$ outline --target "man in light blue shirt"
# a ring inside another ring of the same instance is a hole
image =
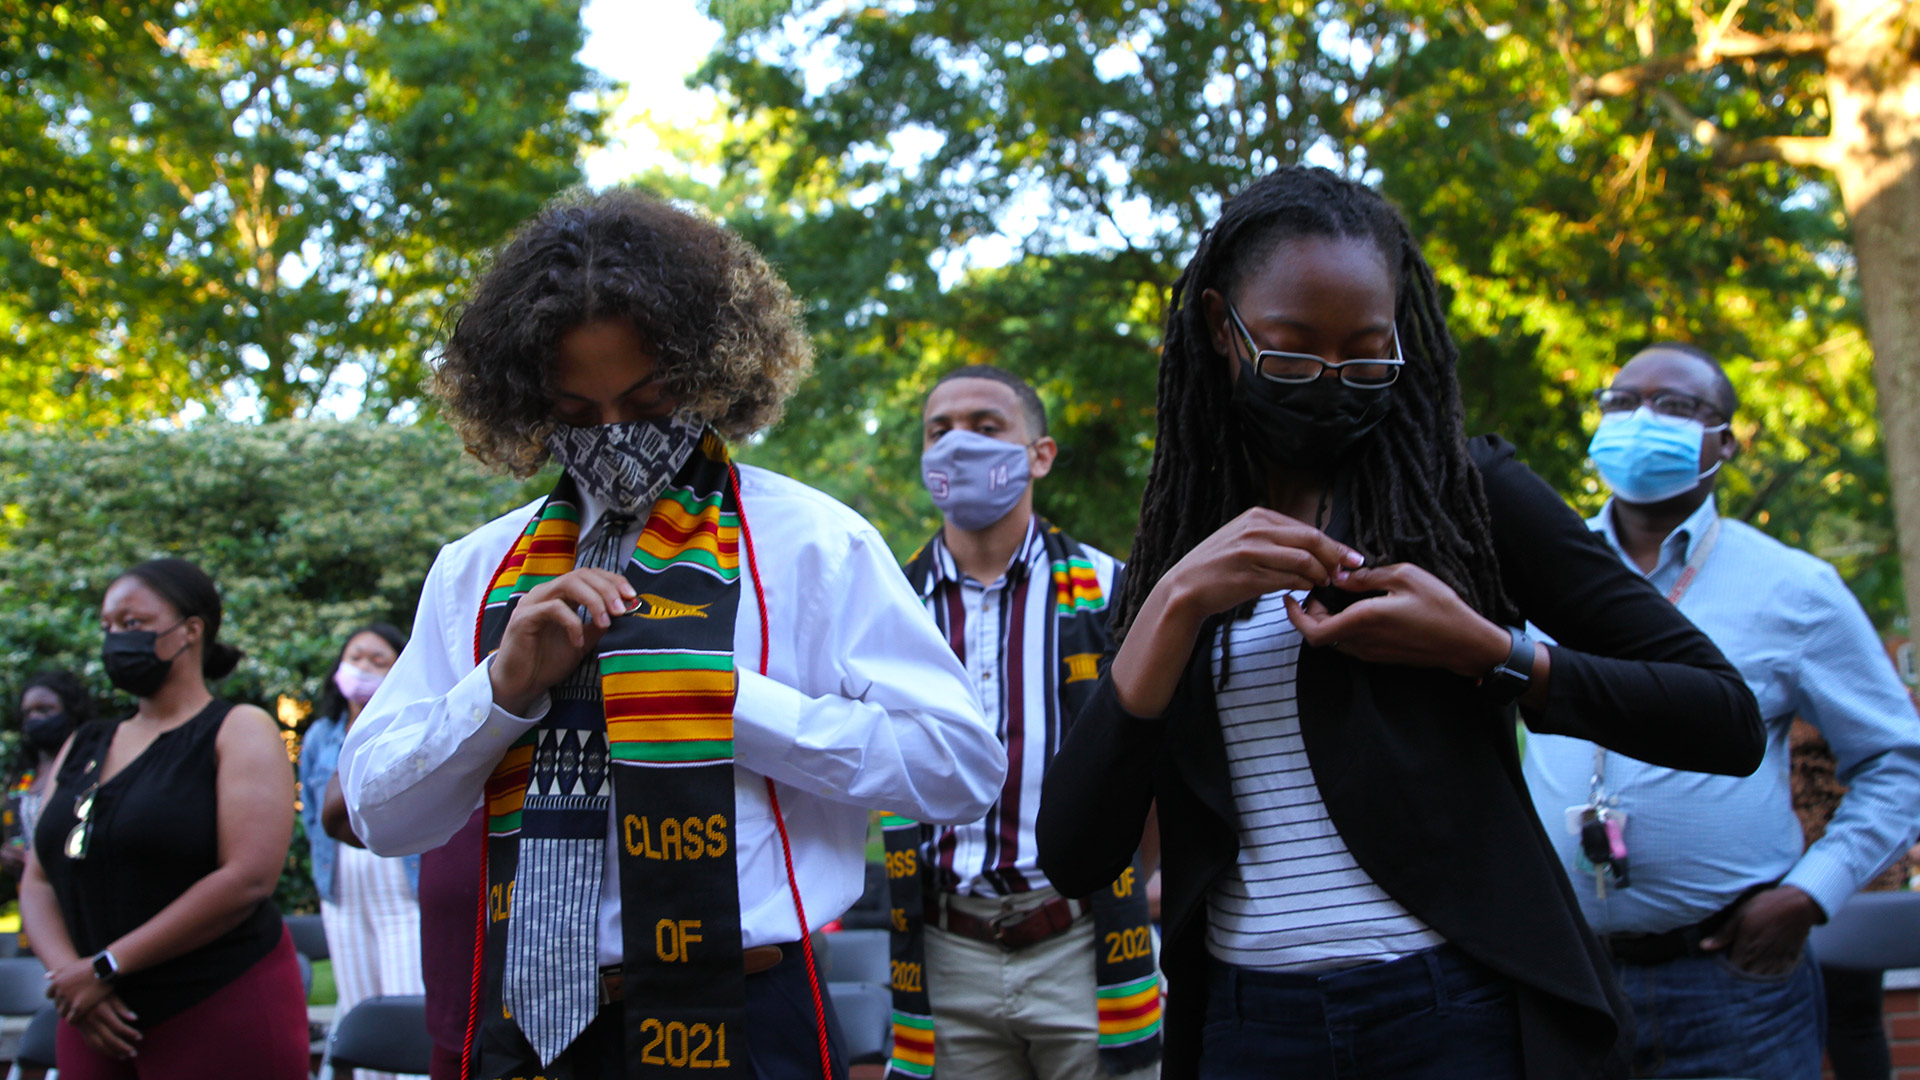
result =
[[[1565,737],[1530,735],[1523,764],[1537,812],[1571,876],[1586,918],[1607,945],[1639,1021],[1634,1075],[1794,1078],[1819,1076],[1824,1013],[1818,972],[1803,952],[1807,935],[1911,843],[1920,829],[1920,720],[1865,613],[1831,565],[1718,514],[1713,494],[1718,473],[1738,447],[1728,427],[1738,401],[1717,361],[1690,346],[1663,344],[1642,351],[1598,397],[1603,417],[1589,452],[1615,495],[1589,525],[1711,638],[1742,673],[1768,721],[1769,745],[1762,767],[1749,778],[1718,776],[1659,768]],[[1814,723],[1832,746],[1847,793],[1825,835],[1808,848],[1792,808],[1788,732],[1795,715]]]

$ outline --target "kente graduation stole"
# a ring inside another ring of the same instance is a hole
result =
[[[555,989],[543,983],[538,958],[593,946],[610,805],[618,820],[627,1077],[746,1077],[745,993],[734,828],[733,708],[736,684],[733,635],[740,588],[740,519],[726,446],[710,429],[654,503],[622,572],[640,598],[636,612],[614,618],[593,659],[551,691],[550,713],[510,748],[487,783],[486,898],[481,932],[482,976],[475,988],[478,1025],[470,1044],[477,1078],[573,1080],[572,1055],[561,1052],[582,1026],[579,1008],[597,1009],[597,991],[583,1003],[576,984]],[[513,609],[527,591],[575,568],[581,506],[574,482],[565,474],[496,571],[477,623],[476,658],[496,650]],[[510,1001],[538,1001],[515,1016]],[[567,982],[559,964],[547,982]]]
[[[1120,1075],[1158,1062],[1161,1054],[1159,977],[1152,954],[1144,875],[1137,852],[1133,864],[1115,881],[1088,898],[1095,924],[1096,1001],[1101,1063],[1108,1075]],[[931,1078],[934,1074],[934,1021],[926,987],[924,902],[934,885],[926,856],[934,830],[910,819],[889,815],[882,820],[892,908],[891,958],[894,1044],[886,1075],[895,1078]],[[1091,695],[1099,676],[1099,661],[1112,647],[1104,596],[1091,561],[1077,542],[1043,519],[1039,522],[1055,595],[1050,665],[1064,729]],[[934,576],[933,543],[928,543],[910,560],[905,572],[918,593],[926,596]]]

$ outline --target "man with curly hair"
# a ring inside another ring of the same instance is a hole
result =
[[[478,459],[527,476],[552,457],[565,468],[552,493],[445,547],[427,576],[410,642],[343,748],[343,787],[356,833],[382,855],[441,846],[481,807],[485,815],[484,883],[472,939],[480,958],[465,1047],[471,1077],[632,1078],[683,1074],[767,1078],[844,1076],[844,1052],[806,940],[807,923],[835,919],[861,893],[868,808],[951,824],[979,818],[994,800],[1006,769],[1002,747],[972,701],[964,671],[923,615],[876,531],[852,511],[796,481],[729,461],[727,446],[770,425],[811,361],[789,290],[747,243],[718,225],[631,190],[561,199],[524,226],[474,288],[434,374],[443,406]]]

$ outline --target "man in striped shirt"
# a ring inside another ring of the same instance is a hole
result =
[[[1103,968],[1096,1011],[1096,966],[1108,952],[1098,937],[1112,917],[1097,919],[1088,901],[1060,896],[1036,864],[1035,826],[1043,778],[1082,691],[1092,688],[1107,643],[1105,598],[1116,595],[1123,569],[1117,559],[1075,542],[1034,513],[1032,482],[1048,475],[1057,454],[1041,400],[1025,380],[994,366],[972,366],[949,373],[932,389],[923,411],[923,479],[944,517],[944,525],[907,567],[908,576],[967,671],[982,708],[1006,747],[1010,767],[999,798],[983,819],[968,825],[923,830],[917,870],[924,890],[925,986],[933,1016],[939,1076],[1092,1080],[1110,1075],[1157,1077],[1157,999],[1149,1031],[1126,1032],[1130,1022],[1103,1006],[1120,983]],[[1132,889],[1131,871],[1107,891],[1138,903],[1138,952],[1148,961],[1144,889]],[[1134,1033],[1154,1044],[1129,1058],[1113,1051]],[[1124,951],[1129,937],[1124,930],[1108,933]],[[1090,615],[1069,628],[1069,613]]]

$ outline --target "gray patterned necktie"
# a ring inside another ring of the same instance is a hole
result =
[[[598,904],[606,857],[605,822],[611,801],[609,748],[605,729],[598,656],[589,654],[573,674],[551,689],[552,709],[580,716],[582,705],[601,721],[596,728],[542,724],[539,733],[524,811],[530,824],[542,811],[566,813],[572,819],[598,822],[596,829],[575,829],[560,835],[524,835],[520,843],[508,926],[501,1001],[546,1067],[559,1057],[596,1015],[599,1008],[598,967]],[[623,542],[639,519],[631,514],[607,513],[577,546],[576,567],[622,572],[631,553]]]

